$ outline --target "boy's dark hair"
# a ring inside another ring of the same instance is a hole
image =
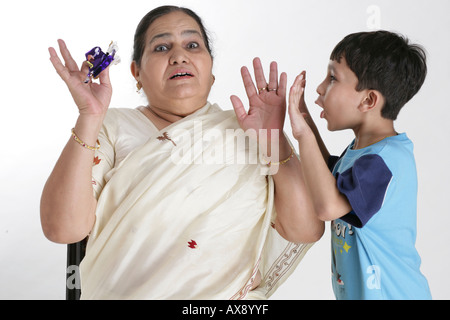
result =
[[[379,91],[385,97],[385,104],[382,109],[381,114],[384,118],[396,120],[401,108],[419,91],[427,75],[426,54],[421,46],[409,43],[408,39],[400,35],[386,31],[375,31],[350,34],[337,44],[331,54],[330,59],[339,62],[343,56],[349,67],[356,75],[358,79],[357,91],[371,89]]]

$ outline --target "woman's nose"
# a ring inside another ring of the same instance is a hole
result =
[[[189,63],[189,58],[186,52],[183,48],[178,48],[178,47],[172,49],[172,53],[170,57],[169,63],[172,65],[178,64]]]

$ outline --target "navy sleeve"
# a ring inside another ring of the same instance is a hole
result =
[[[363,227],[380,209],[383,203],[386,192],[392,177],[392,174],[382,158],[379,155],[373,154],[363,156],[354,162],[354,166],[336,176],[338,190],[347,197],[352,207],[353,211],[342,218],[341,219],[357,227]]]

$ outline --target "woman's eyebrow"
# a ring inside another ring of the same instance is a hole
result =
[[[199,36],[202,37],[202,36],[199,31],[193,29],[191,30],[184,30],[182,33],[183,36],[190,35],[194,34]]]
[[[172,36],[172,34],[170,33],[160,33],[162,34],[158,34],[152,37],[149,43],[150,44],[151,44],[157,40],[161,38],[168,38]]]
[[[167,33],[163,33],[153,36],[149,43],[150,44],[151,44],[157,40],[163,38],[168,38],[173,37],[173,34],[168,32]],[[192,29],[193,30],[189,29],[190,30],[185,30],[180,34],[183,36],[188,36],[194,34],[199,36],[202,37],[199,31]]]

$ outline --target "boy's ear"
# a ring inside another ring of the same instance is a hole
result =
[[[384,98],[380,92],[376,90],[368,90],[366,95],[359,107],[360,111],[363,112],[367,112],[373,110],[378,107],[381,109],[384,104]]]

